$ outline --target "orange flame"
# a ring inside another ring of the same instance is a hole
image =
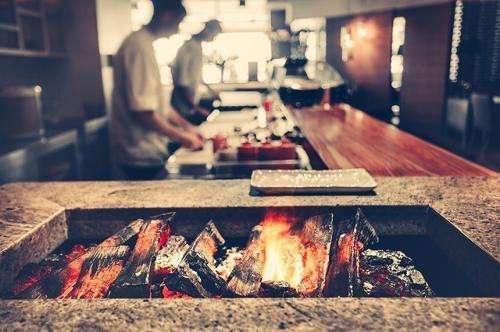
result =
[[[274,215],[272,214],[267,216],[261,225],[263,227],[260,239],[262,240],[265,259],[263,270],[263,281],[286,281],[291,287],[296,288],[300,285],[304,272],[304,267],[303,256],[305,252],[305,247],[299,233],[293,229],[294,223],[287,219],[287,217],[282,215]]]

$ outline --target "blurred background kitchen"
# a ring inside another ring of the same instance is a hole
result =
[[[484,166],[499,171],[500,165],[500,1],[428,0],[184,0],[188,15],[181,24],[179,33],[169,38],[158,39],[154,45],[166,93],[172,90],[171,64],[183,42],[202,29],[204,22],[214,18],[221,22],[223,32],[212,42],[203,43],[203,81],[220,94],[220,100],[215,100],[208,90],[202,95],[201,104],[211,110],[232,111],[250,107],[265,107],[267,99],[276,102],[271,92],[281,87],[307,89],[302,82],[292,82],[290,86],[283,86],[286,72],[306,70],[320,88],[329,90],[316,100],[281,93],[280,100],[297,107],[343,103],[348,104],[381,120]],[[112,163],[109,147],[108,122],[113,84],[113,56],[126,36],[149,22],[153,8],[149,0],[0,0],[0,183],[19,181],[106,180],[121,177]],[[307,158],[314,164],[314,155]]]

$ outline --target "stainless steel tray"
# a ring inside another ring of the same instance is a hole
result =
[[[298,170],[278,170],[274,171],[266,170],[257,170],[252,173],[251,182],[250,184],[252,189],[262,193],[275,195],[282,194],[330,194],[353,193],[364,193],[373,191],[377,185],[375,181],[365,169],[344,169],[340,170],[326,170],[322,171]]]

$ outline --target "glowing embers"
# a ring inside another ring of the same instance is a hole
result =
[[[7,294],[8,297],[29,299],[42,298],[57,298],[61,299],[74,298],[101,298],[109,296],[109,288],[114,282],[114,287],[127,288],[127,297],[134,296],[137,289],[145,290],[139,296],[149,296],[151,267],[160,245],[165,242],[170,233],[170,221],[174,214],[170,213],[148,220],[139,219],[99,244],[88,248],[75,247],[69,255],[63,256],[50,265],[45,260],[39,266],[49,266],[43,270],[34,268],[27,278],[19,279]],[[129,286],[134,288],[132,291]]]
[[[432,292],[420,272],[413,267],[410,259],[401,252],[394,251],[366,250],[370,245],[378,241],[377,234],[359,208],[352,217],[346,220],[335,220],[333,214],[326,214],[302,220],[285,214],[270,213],[252,230],[245,246],[231,246],[227,244],[238,239],[224,239],[213,221],[209,221],[192,242],[176,232],[172,222],[173,213],[145,220],[137,220],[114,235],[97,245],[77,246],[63,254],[51,255],[39,264],[29,266],[17,279],[6,296],[10,298],[100,298],[111,297],[134,298],[166,298],[170,299],[240,297],[313,297],[336,296],[431,296]]]

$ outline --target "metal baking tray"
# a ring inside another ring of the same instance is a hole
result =
[[[331,194],[364,193],[371,192],[376,188],[377,183],[365,169],[341,169],[337,170],[323,170],[319,171],[305,170],[257,170],[252,173],[251,182],[250,184],[252,189],[261,193],[270,195],[291,194]]]

